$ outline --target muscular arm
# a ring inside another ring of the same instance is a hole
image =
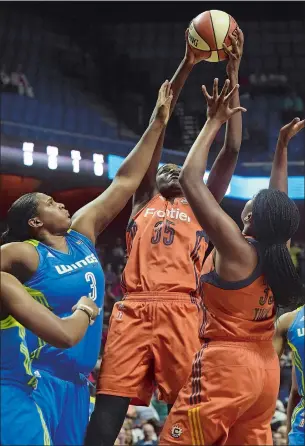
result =
[[[234,114],[226,124],[226,129],[224,145],[212,166],[207,182],[207,186],[215,198],[218,203],[220,203],[225,195],[229,185],[236,166],[240,149],[242,137],[242,112]],[[239,107],[240,103],[239,94],[237,93],[232,98],[230,104],[231,108]],[[232,89],[238,82],[238,74],[233,73],[229,77]]]
[[[277,189],[288,194],[288,169],[287,154],[289,141],[298,133],[305,127],[305,120],[301,121],[299,118],[295,118],[288,124],[281,128],[278,138],[277,144],[273,161],[271,175],[269,185],[269,189]]]
[[[291,425],[292,415],[295,408],[299,402],[300,400],[300,396],[298,392],[295,369],[295,365],[293,365],[292,370],[292,383],[289,397],[288,401],[287,412],[287,436],[291,430]]]
[[[210,147],[221,125],[221,123],[209,118],[192,147],[183,166],[180,177],[180,183],[200,225],[204,228],[217,251],[217,256],[226,259],[227,263],[231,261],[231,266],[236,262],[240,267],[240,273],[243,274],[243,266],[246,266],[245,258],[250,262],[254,269],[256,262],[256,256],[251,247],[246,241],[237,225],[221,208],[207,187],[202,180],[205,171],[207,158]],[[240,280],[233,277],[229,280]]]
[[[291,138],[297,134],[300,130],[304,128],[305,124],[305,120],[301,121],[297,117],[293,121],[281,128],[279,134],[275,152],[272,167],[269,185],[269,189],[277,189],[288,194],[288,158],[287,154],[288,150],[288,145]],[[291,242],[290,239],[287,243],[287,247],[289,248]]]
[[[139,210],[143,208],[148,201],[156,194],[156,175],[160,161],[164,140],[166,128],[165,127],[162,131],[155,148],[151,162],[145,175],[139,187],[133,197],[133,204],[132,215],[135,215]],[[194,65],[187,57],[184,57],[173,77],[171,82],[173,93],[173,98],[170,109],[170,117],[172,113],[182,89]],[[155,109],[151,118],[152,120],[155,113]]]
[[[275,331],[273,339],[273,344],[276,351],[280,359],[287,344],[287,333],[289,328],[292,323],[295,316],[295,312],[290,312],[284,314],[278,318],[278,319],[275,323]]]
[[[223,147],[219,153],[211,169],[207,182],[207,186],[215,198],[218,203],[220,203],[225,195],[229,185],[236,166],[241,145],[242,139],[242,112],[234,114],[227,122],[226,125],[225,139]],[[232,42],[233,47],[231,52],[226,49],[229,59],[227,66],[227,72],[230,83],[230,88],[233,89],[238,84],[239,68],[243,51],[244,39],[242,31],[238,29],[238,43],[233,37]],[[231,97],[230,106],[232,109],[240,106],[240,98],[238,92]]]
[[[170,84],[164,83],[160,90],[157,104],[158,112],[152,121],[136,146],[126,158],[119,169],[112,183],[101,195],[78,211],[73,215],[71,228],[85,235],[95,243],[96,238],[109,224],[124,207],[137,189],[143,178],[150,164],[154,151],[155,147],[168,118],[168,111],[171,101]],[[162,108],[162,113],[159,112]]]
[[[11,275],[1,271],[1,313],[11,315],[26,328],[34,333],[48,343],[59,348],[69,348],[78,343],[85,334],[88,327],[88,316],[82,311],[77,311],[71,316],[65,319],[61,319],[53,314],[52,312],[32,298],[17,279]]]
[[[33,245],[27,243],[21,242],[14,242],[1,246],[1,271],[9,273],[16,277],[19,281],[23,283],[30,279],[31,276],[36,272],[39,262],[39,257],[37,251]]]

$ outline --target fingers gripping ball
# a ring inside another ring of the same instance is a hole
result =
[[[223,49],[223,42],[227,45],[228,49],[232,49],[231,41],[229,35],[232,34],[237,40],[237,32],[238,26],[234,18],[225,12],[216,10],[212,10],[201,13],[193,19],[189,27],[188,40],[190,45],[204,54],[206,62],[218,62],[227,59],[227,55]]]

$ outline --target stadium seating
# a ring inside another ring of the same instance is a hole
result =
[[[96,80],[90,83],[90,76],[105,71],[103,66],[98,69],[88,47],[83,49],[77,42],[63,33],[56,31],[52,25],[38,16],[26,13],[17,14],[3,10],[0,15],[0,54],[1,66],[8,74],[21,66],[34,90],[34,98],[8,93],[2,93],[1,109],[2,131],[8,135],[31,138],[47,142],[51,141],[96,150],[108,139],[115,140],[119,151],[122,123],[118,124],[118,119],[122,120],[136,133],[141,133],[147,117],[152,95],[163,80],[174,72],[184,52],[184,23],[131,23],[105,24],[93,32],[104,49],[109,43],[109,36],[112,35],[112,61],[117,61],[121,68],[129,71],[130,86],[124,84],[124,88],[130,88],[133,94],[140,85],[140,80],[135,77],[132,85],[132,76],[140,70],[148,74],[149,92],[145,83],[139,96],[146,107],[144,123],[139,125],[136,102],[130,105],[130,112],[117,100],[113,100],[111,106],[100,108],[101,100]],[[239,23],[245,34],[246,43],[240,78],[247,79],[251,73],[283,73],[301,92],[305,62],[305,40],[302,21],[288,22],[261,22]],[[247,80],[241,87],[241,94],[251,92],[248,96],[243,95],[241,104],[247,107],[248,113],[244,115],[244,126],[254,147],[260,146],[262,150],[253,150],[249,157],[254,160],[267,158],[274,148],[278,131],[282,123],[281,114],[283,99],[271,94],[252,94],[250,85]],[[200,86],[204,83],[210,84],[213,77],[225,77],[225,64],[206,64],[196,66],[182,93],[183,112],[178,119],[182,132],[182,141],[178,148],[173,142],[172,148],[186,151],[197,133],[202,122],[196,116],[204,113]],[[292,143],[291,153],[295,160],[302,159],[302,147],[305,136],[300,134]],[[115,75],[117,65],[109,63],[107,76]],[[107,88],[115,98],[116,81]],[[260,133],[260,144],[253,136]],[[125,54],[124,64],[120,57]],[[133,140],[135,133],[129,135]]]

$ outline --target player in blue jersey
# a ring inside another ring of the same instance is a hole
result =
[[[305,445],[305,427],[304,429],[305,418],[304,414],[305,410],[305,386],[304,382],[305,360],[305,305],[294,311],[285,314],[280,317],[276,324],[276,329],[274,339],[274,346],[280,358],[287,343],[293,352],[293,359],[292,382],[287,411],[287,424],[288,444],[292,446]]]
[[[50,435],[40,408],[33,399],[32,393],[37,384],[37,379],[32,372],[30,357],[25,338],[25,328],[29,329],[51,344],[61,348],[68,348],[78,343],[84,335],[91,321],[94,322],[99,312],[98,308],[90,298],[82,297],[74,309],[73,315],[65,319],[61,319],[56,316],[48,309],[33,299],[16,278],[9,274],[1,272],[0,283],[1,287],[0,298],[0,335],[1,343],[0,356],[1,360],[0,367],[1,372],[0,381],[1,400],[0,413],[0,444],[4,446],[9,445],[41,445],[45,446],[51,444]]]
[[[88,295],[101,309],[103,305],[104,287],[104,275],[95,250],[95,244],[97,237],[123,208],[139,186],[150,164],[156,144],[168,120],[172,94],[171,85],[167,80],[160,88],[154,114],[147,129],[138,143],[121,165],[111,185],[97,198],[79,210],[71,219],[63,204],[55,202],[52,197],[41,193],[33,193],[22,196],[12,205],[7,215],[8,228],[2,239],[7,244],[1,247],[2,270],[11,273],[19,279],[34,298],[52,310],[57,316],[64,317],[71,314],[71,309],[82,295]],[[89,416],[89,393],[87,377],[97,361],[100,348],[102,329],[102,315],[100,315],[77,346],[64,351],[49,345],[31,335],[27,336],[28,345],[32,354],[34,370],[39,382],[35,394],[35,399],[42,410],[54,444],[59,445],[82,445]]]

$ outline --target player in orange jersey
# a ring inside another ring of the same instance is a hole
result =
[[[212,97],[202,88],[208,104],[208,119],[187,157],[180,176],[181,185],[198,221],[205,229],[215,247],[214,270],[202,276],[201,280],[205,316],[204,339],[202,347],[195,356],[190,376],[178,397],[162,431],[160,445],[272,445],[270,424],[275,408],[279,386],[279,361],[272,343],[276,306],[296,304],[299,299],[304,299],[304,289],[292,262],[286,244],[296,231],[299,223],[299,213],[296,205],[287,195],[287,146],[289,138],[305,125],[296,120],[282,129],[274,161],[269,189],[260,191],[246,206],[242,214],[244,229],[243,234],[237,225],[221,208],[201,179],[205,171],[209,149],[222,124],[240,109],[230,107],[229,103],[236,87],[228,94],[229,80],[218,95],[218,81],[215,79]]]
[[[96,405],[87,433],[87,445],[102,444],[112,446],[123,422],[131,398],[136,398],[146,405],[150,402],[155,381],[161,398],[172,406],[187,377],[195,353],[201,344],[198,334],[202,320],[202,314],[197,293],[201,268],[208,242],[204,229],[197,221],[181,189],[178,180],[180,170],[176,165],[167,164],[158,169],[164,137],[164,131],[158,142],[153,159],[145,177],[134,197],[132,214],[127,230],[127,244],[128,260],[123,276],[124,300],[116,304],[113,311],[98,383]],[[218,202],[222,201],[234,171],[241,142],[241,112],[228,121],[224,146],[213,166],[208,181],[208,186]],[[193,66],[200,60],[186,43],[186,54],[171,82],[174,96],[171,106],[172,111],[181,90]],[[229,55],[227,71],[233,86],[237,83],[239,66],[243,48],[243,34],[239,30],[239,44],[232,38],[233,50]],[[238,93],[232,99],[232,107],[239,107]]]

